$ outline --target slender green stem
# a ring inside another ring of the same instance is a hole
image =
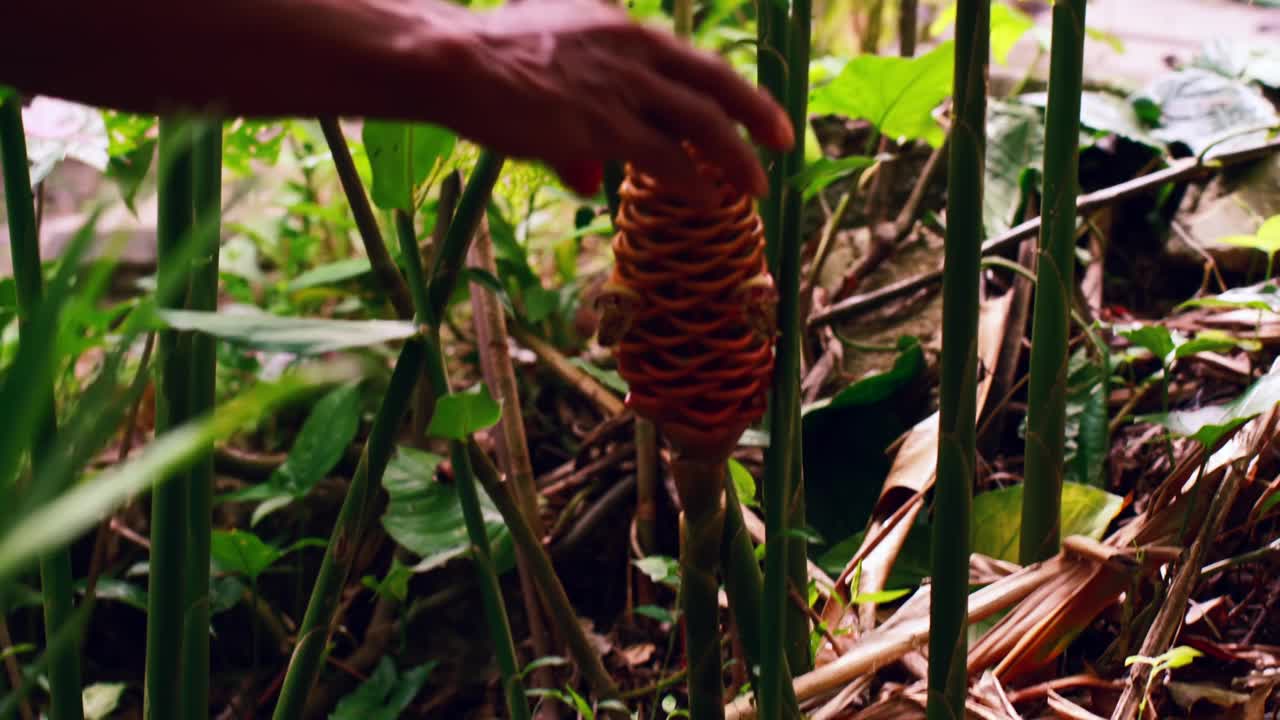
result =
[[[422,338],[413,338],[402,346],[386,392],[378,409],[369,435],[334,526],[312,592],[272,720],[296,720],[302,716],[307,697],[315,681],[325,654],[334,614],[367,530],[375,520],[377,490],[395,445],[395,437],[408,406],[415,383],[421,374],[426,355],[426,344]]]
[[[780,718],[784,686],[791,683],[787,660],[789,615],[788,580],[790,500],[797,489],[793,479],[796,463],[792,455],[797,449],[793,443],[799,432],[793,407],[799,403],[799,255],[798,232],[788,233],[787,212],[800,213],[800,197],[788,201],[787,178],[795,158],[765,151],[764,157],[770,177],[771,193],[759,205],[766,232],[766,254],[779,291],[778,318],[780,332],[776,349],[775,373],[767,419],[770,435],[763,486],[766,531],[763,600],[761,607],[761,667],[758,696],[761,718]],[[800,91],[790,81],[807,82],[807,73],[792,73],[789,68],[796,56],[787,51],[791,42],[801,40],[807,45],[808,32],[807,15],[803,28],[793,28],[785,0],[760,0],[757,14],[759,47],[757,64],[760,84],[785,106],[800,139],[805,129],[805,107],[790,104]],[[803,154],[803,141],[797,142],[797,153]],[[802,62],[807,71],[807,57]]]
[[[147,626],[144,718],[151,720],[166,720],[180,717],[181,705],[183,642],[183,618],[185,609],[188,520],[188,472],[183,472],[155,489],[151,496],[151,542]],[[189,266],[175,264],[174,257],[184,243],[193,224],[192,122],[162,117],[159,126],[159,204],[157,230],[159,283],[189,288]],[[173,330],[160,330],[156,341],[156,430],[158,435],[183,423],[189,417],[191,364],[189,335]],[[187,292],[179,292],[166,299],[169,307],[185,307]]]
[[[383,240],[372,208],[346,143],[344,135],[336,118],[320,118],[319,123],[334,161],[339,180],[346,196],[372,268],[384,292],[401,318],[411,317],[413,308],[412,301],[404,279],[397,270]]]
[[[680,517],[680,564],[681,572],[680,599],[685,631],[685,642],[688,666],[688,688],[691,720],[719,720],[724,718],[722,668],[719,617],[717,569],[724,530],[724,492],[727,458],[705,459],[680,458],[672,461],[672,474],[679,492],[683,511]]]
[[[507,484],[502,482],[498,471],[489,458],[473,441],[468,441],[469,456],[475,476],[502,516],[515,544],[526,551],[530,572],[544,599],[550,617],[588,683],[600,698],[617,697],[618,690],[585,633],[556,573],[546,549],[519,507]]]
[[[187,560],[187,586],[182,697],[186,719],[204,718],[209,715],[209,576],[213,483],[213,458],[211,452],[194,465],[190,472]],[[213,312],[217,307],[219,241],[221,206],[221,122],[208,121],[200,124],[194,148],[193,165],[194,216],[201,252],[192,269],[189,309]],[[216,338],[205,333],[191,336],[190,416],[195,417],[212,411],[215,404]]]
[[[806,540],[799,534],[790,531],[806,526],[800,418],[800,370],[803,321],[801,317],[800,288],[803,206],[802,190],[787,182],[783,187],[773,189],[783,195],[779,257],[776,277],[780,299],[778,310],[780,332],[777,348],[777,371],[774,378],[773,397],[778,412],[789,412],[789,436],[774,432],[771,437],[771,449],[786,444],[785,486],[787,490],[786,509],[787,584],[804,596],[808,585]],[[802,135],[807,125],[808,73],[811,27],[811,0],[793,0],[788,29],[787,54],[788,64],[786,106],[797,135]],[[810,625],[807,612],[784,598],[784,648],[792,674],[802,674],[812,668],[809,639]],[[803,170],[805,144],[799,142],[785,159],[787,178]],[[791,681],[788,677],[781,680],[784,685]]]
[[[26,334],[43,299],[43,280],[35,206],[32,195],[20,101],[14,97],[0,104],[0,160],[2,164],[10,234],[10,248],[17,292],[20,337]],[[47,553],[39,561],[46,637],[50,637],[66,625],[74,610],[73,575],[69,549],[64,547]],[[79,660],[74,643],[49,656],[49,678],[51,697],[50,716],[52,720],[79,720],[82,716]],[[38,472],[43,465],[57,433],[56,403],[51,385],[42,399],[42,419],[34,434],[32,446],[32,466]],[[48,488],[55,493],[63,488]]]
[[[470,177],[466,183],[443,244],[429,274],[429,311],[423,315],[425,323],[438,326],[463,268],[467,251],[488,203],[492,189],[500,173],[505,160],[502,156],[486,150],[481,155]]]
[[[761,634],[759,625],[763,580],[758,561],[744,522],[740,501],[733,483],[727,481],[725,488],[724,532],[721,548],[721,560],[724,570],[724,585],[739,637],[743,645],[750,671],[749,676],[756,677],[763,662],[760,650]],[[783,694],[782,703],[783,717],[789,720],[797,720],[801,717],[792,684],[788,683],[781,688]]]
[[[463,442],[455,440],[450,442],[450,451],[454,472],[454,480],[471,548],[471,557],[476,568],[485,619],[500,672],[509,717],[515,720],[528,720],[530,713],[520,674],[511,630],[495,568],[488,536],[476,486],[472,462]],[[447,373],[437,334],[433,332],[427,357],[427,379],[440,398],[448,392]]]
[[[928,719],[950,720],[965,717],[968,575],[972,494],[976,461],[976,431],[977,337],[981,241],[987,68],[989,53],[989,0],[959,0],[957,11],[952,130],[950,138],[948,216],[943,287],[943,338],[940,376],[940,427],[932,541],[932,599],[930,613]]]
[[[439,327],[468,250],[503,162],[503,158],[485,151],[463,193],[437,259],[431,287],[427,287],[419,253],[406,250],[416,246],[411,218],[404,213],[397,215],[397,226],[405,256],[406,270],[418,317],[431,325],[426,341],[426,380],[438,399],[450,393],[444,356],[439,342]],[[499,668],[509,717],[515,720],[527,720],[530,716],[511,630],[494,563],[471,460],[465,441],[451,440],[450,451],[459,501],[471,546],[471,556],[476,568],[486,622]],[[517,506],[513,519],[525,520]]]
[[[1085,28],[1085,0],[1060,0],[1054,4],[1050,76],[1044,161],[1043,216],[1035,293],[1025,450],[1026,462],[1019,558],[1024,565],[1056,555],[1060,544],[1061,488],[1063,483],[1070,314],[1074,272],[1076,205],[1078,190],[1078,141]]]

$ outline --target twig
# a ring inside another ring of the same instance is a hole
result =
[[[414,313],[413,302],[407,284],[398,270],[385,245],[375,217],[351,156],[337,118],[321,118],[319,122],[334,161],[338,176],[347,198],[367,255],[375,275],[400,318],[412,318]]]
[[[1076,213],[1085,213],[1130,197],[1154,191],[1166,183],[1185,181],[1213,174],[1222,168],[1258,159],[1280,151],[1280,139],[1244,150],[1224,153],[1200,164],[1195,158],[1182,159],[1159,171],[1079,197]],[[808,322],[812,326],[832,322],[862,312],[877,308],[895,299],[906,296],[940,281],[943,274],[939,269],[913,277],[871,292],[847,298],[812,316]],[[1036,218],[1025,222],[985,242],[982,249],[984,254],[998,253],[1024,238],[1033,237],[1040,231],[1041,218]]]
[[[575,366],[557,349],[517,323],[510,326],[510,333],[519,342],[533,352],[562,380],[580,392],[606,417],[620,415],[625,409],[624,403],[612,392],[588,374]]]
[[[1223,523],[1239,490],[1242,474],[1233,467],[1228,467],[1196,537],[1170,586],[1168,595],[1161,606],[1139,653],[1151,658],[1168,651],[1183,621],[1189,597],[1201,575],[1204,557]],[[1128,681],[1110,720],[1129,720],[1135,716],[1143,696],[1143,678],[1150,671],[1145,667],[1136,663],[1130,671]],[[1209,482],[1202,474],[1199,482]]]
[[[524,426],[519,393],[509,349],[509,340],[503,307],[491,291],[473,282],[470,295],[480,363],[485,382],[502,409],[500,420],[492,433],[496,443],[499,463],[513,490],[513,495],[526,520],[537,537],[542,537],[543,527],[538,507],[538,495]],[[552,641],[547,632],[535,580],[529,568],[528,549],[517,545],[517,568],[530,635],[536,658],[551,655]],[[496,273],[494,250],[486,219],[482,218],[469,252],[468,265],[490,273]],[[551,667],[545,665],[534,672],[534,685],[541,687],[555,687],[555,678]],[[556,711],[553,704],[546,704],[546,714],[554,715]]]
[[[9,681],[10,688],[18,688],[22,686],[24,681],[22,671],[17,659],[17,653],[13,652],[14,646],[8,628],[7,622],[4,616],[0,614],[0,646],[4,651],[4,662]],[[24,697],[19,704],[19,710],[23,720],[34,720],[33,712],[28,700]]]

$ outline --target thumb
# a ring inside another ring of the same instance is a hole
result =
[[[566,186],[580,196],[588,197],[596,194],[602,185],[604,172],[603,163],[598,161],[572,161],[554,164],[554,170]]]

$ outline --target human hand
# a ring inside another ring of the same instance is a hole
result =
[[[599,189],[604,160],[626,161],[672,186],[699,192],[699,175],[681,143],[690,140],[704,160],[720,167],[728,180],[744,192],[759,196],[768,192],[768,181],[754,150],[736,130],[740,122],[760,144],[785,151],[794,144],[794,132],[786,113],[770,96],[739,77],[721,58],[694,48],[670,34],[635,23],[622,10],[595,0],[524,0],[476,17],[477,25],[463,41],[468,77],[475,84],[467,97],[456,99],[454,124],[462,135],[504,154],[541,160],[550,165],[573,190],[586,195]]]

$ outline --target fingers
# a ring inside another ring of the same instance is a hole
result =
[[[585,197],[593,196],[600,188],[603,181],[603,164],[598,161],[581,161],[569,160],[553,164],[553,169],[568,188],[579,195]]]
[[[651,73],[638,72],[636,82],[646,88],[644,95],[650,102],[650,122],[666,134],[677,144],[686,139],[692,142],[707,161],[721,169],[728,181],[744,193],[763,197],[768,191],[768,181],[755,150],[740,137],[733,122],[720,107],[696,93]]]
[[[674,38],[668,38],[668,56],[659,60],[659,69],[665,76],[688,85],[692,90],[717,103],[730,117],[744,125],[757,142],[773,149],[788,150],[794,146],[795,131],[786,112],[767,92],[752,85],[739,76],[724,60],[712,54],[695,49]]]

